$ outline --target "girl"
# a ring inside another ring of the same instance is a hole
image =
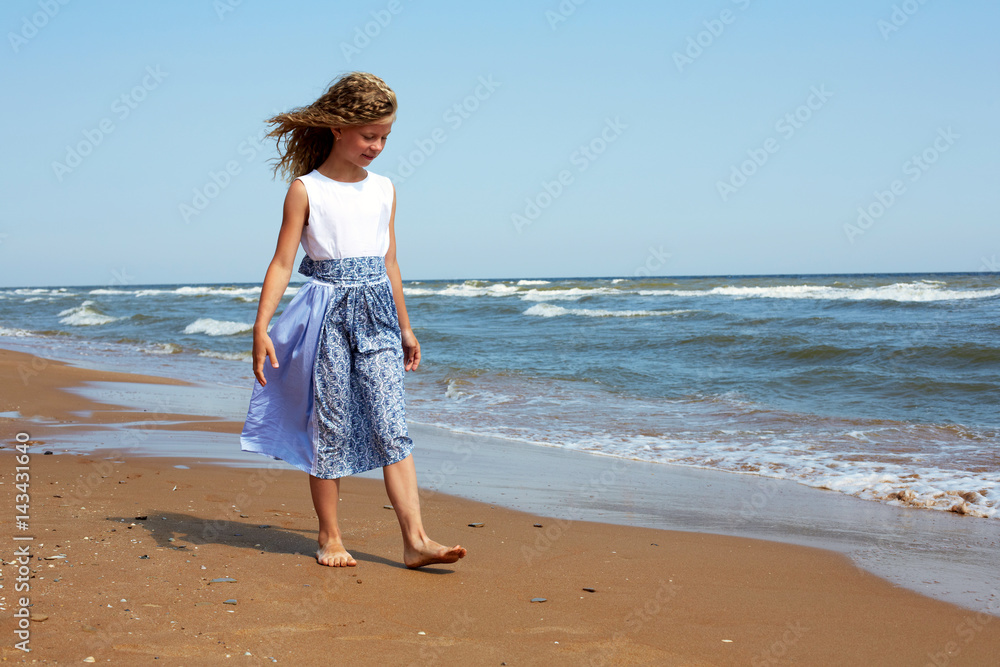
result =
[[[281,156],[274,168],[290,177],[276,251],[264,278],[253,335],[253,366],[256,382],[241,439],[241,449],[279,458],[310,473],[310,490],[319,521],[317,561],[330,567],[355,566],[357,561],[344,549],[337,519],[340,477],[382,467],[386,489],[400,525],[404,544],[403,561],[408,568],[455,562],[467,553],[461,546],[448,548],[429,539],[422,525],[414,464],[404,416],[403,371],[418,369],[421,348],[409,325],[394,240],[395,190],[389,179],[366,170],[384,148],[397,109],[395,93],[378,77],[355,71],[340,78],[314,104],[268,119]],[[306,252],[298,271],[312,278],[297,293],[269,332],[268,325],[288,284],[299,243]]]

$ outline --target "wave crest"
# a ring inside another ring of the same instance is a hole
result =
[[[571,315],[591,317],[632,317],[665,316],[693,312],[689,310],[654,311],[650,310],[623,310],[619,311],[600,309],[572,309],[547,303],[539,303],[523,311],[525,315],[548,317],[554,317],[566,315]]]
[[[253,325],[248,323],[232,321],[222,321],[209,318],[199,318],[188,325],[184,330],[184,334],[205,334],[211,336],[226,336],[244,333],[252,331]]]
[[[72,326],[97,326],[107,324],[123,318],[108,316],[95,307],[93,301],[87,300],[78,306],[64,310],[59,313],[60,318],[60,323]]]

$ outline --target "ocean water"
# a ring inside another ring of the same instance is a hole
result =
[[[1000,274],[963,274],[409,281],[403,289],[424,357],[420,369],[407,375],[408,419],[460,431],[493,435],[543,445],[656,462],[780,478],[894,505],[959,512],[978,517],[1000,517]],[[259,284],[0,288],[0,345],[100,365],[247,388],[249,399],[251,331]],[[282,303],[287,303],[297,290],[293,282]]]

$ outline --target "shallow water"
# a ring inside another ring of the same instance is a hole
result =
[[[406,283],[407,304],[425,355],[420,371],[407,375],[409,419],[450,429],[647,461],[707,468],[790,480],[882,502],[997,517],[1000,506],[1000,277],[990,274],[434,281]],[[250,390],[249,347],[259,285],[239,284],[0,289],[0,344],[108,367],[195,379]]]

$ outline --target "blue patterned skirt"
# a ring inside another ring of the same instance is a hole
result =
[[[399,462],[408,456],[412,448],[405,421],[401,335],[393,294],[382,257],[372,256],[317,261],[304,257],[298,272],[310,276],[269,331],[280,367],[274,369],[267,359],[264,364],[265,386],[255,383],[241,439],[241,449],[280,459],[315,476],[331,480]]]

